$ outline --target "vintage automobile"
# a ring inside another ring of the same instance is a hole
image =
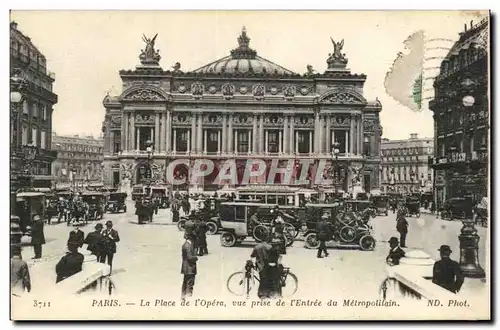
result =
[[[155,198],[159,198],[160,201],[159,208],[163,209],[167,208],[169,191],[168,187],[159,185],[161,186],[151,186],[150,195],[150,197]]]
[[[417,197],[407,197],[405,203],[405,204],[407,211],[407,216],[411,216],[415,215],[417,218],[420,217],[420,199]]]
[[[371,251],[375,248],[376,242],[374,238],[371,234],[371,227],[368,219],[361,216],[361,212],[346,212],[340,203],[333,204],[306,204],[306,224],[307,230],[305,234],[305,248],[317,249],[320,243],[317,237],[316,226],[325,212],[329,217],[329,225],[331,226],[332,240],[337,247],[358,247],[365,251]]]
[[[106,211],[112,213],[118,213],[122,210],[125,214],[126,213],[127,209],[126,203],[125,202],[127,197],[127,193],[115,192],[111,192],[113,193],[109,193],[106,207]]]
[[[389,200],[388,196],[384,195],[378,195],[374,196],[371,196],[370,200],[372,201],[374,209],[376,210],[377,214],[378,215],[385,214],[383,215],[388,216]]]
[[[91,220],[100,220],[103,218],[105,205],[106,205],[105,195],[101,192],[86,192],[81,195],[83,201],[88,205],[88,209],[86,219]]]
[[[342,205],[343,203],[344,211],[347,212],[361,212],[371,207],[373,203],[369,200],[346,200],[341,203]]]
[[[443,204],[441,211],[441,218],[446,219],[454,220],[455,219],[459,220],[462,219],[473,219],[473,202],[472,198],[468,197],[456,197],[450,199]]]
[[[219,211],[221,226],[221,236],[220,234],[221,245],[225,247],[232,247],[241,243],[247,237],[252,237],[257,241],[265,239],[265,235],[271,235],[271,226],[264,223],[252,224],[250,218],[253,213],[257,212],[259,208],[266,207],[274,207],[271,205],[263,203],[241,202],[222,202]],[[294,239],[294,233],[289,231],[294,227],[285,223],[285,242],[286,246],[292,246]]]
[[[142,198],[146,192],[146,187],[143,185],[134,185],[132,188],[132,200],[135,201],[136,201],[137,198]]]
[[[204,205],[203,209],[195,210],[192,214],[193,220],[198,216],[202,216],[206,219],[207,229],[207,234],[214,235],[218,233],[221,227],[219,214],[220,204],[223,202],[228,202],[227,198],[215,198],[207,198],[203,201]],[[180,231],[183,231],[185,224],[189,217],[190,216],[182,216],[177,223],[177,226]],[[208,214],[204,214],[204,212],[208,212]]]
[[[29,232],[31,225],[32,220],[34,215],[39,215],[42,219],[46,219],[46,197],[44,193],[40,192],[32,192],[28,191],[26,192],[20,192],[16,194],[16,198],[15,209],[14,214],[20,218],[20,223],[21,231],[25,233]]]

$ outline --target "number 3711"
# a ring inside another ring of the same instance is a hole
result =
[[[38,308],[44,308],[51,307],[51,302],[45,301],[40,301],[34,300],[33,305],[33,307]]]

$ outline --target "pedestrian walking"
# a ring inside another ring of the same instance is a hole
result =
[[[400,234],[400,240],[401,246],[402,248],[406,248],[406,237],[408,232],[408,228],[409,224],[404,215],[398,215],[396,227],[396,229]]]
[[[87,244],[87,250],[97,257],[98,262],[99,261],[103,252],[103,238],[102,234],[103,226],[101,223],[97,223],[94,228],[95,228],[95,231],[88,234],[84,241],[85,244]]]
[[[206,239],[207,225],[203,217],[199,220],[198,220],[195,226],[195,233],[197,238],[197,242],[196,246],[197,248],[198,256],[202,256],[206,254],[208,254],[207,241]]]
[[[181,255],[182,257],[181,274],[183,274],[183,280],[181,292],[181,296],[184,300],[187,297],[191,297],[193,293],[195,283],[195,279],[197,272],[197,263],[198,257],[196,256],[195,243],[195,238],[194,234],[187,234],[185,242],[182,246]]]
[[[320,243],[318,247],[317,258],[323,258],[322,253],[324,252],[325,256],[328,257],[329,255],[326,248],[326,242],[330,240],[331,236],[331,231],[330,226],[327,221],[329,217],[327,213],[323,214],[319,222],[317,223],[316,227],[317,237]]]
[[[441,260],[435,262],[433,269],[433,277],[432,282],[451,292],[455,293],[459,292],[463,284],[464,280],[464,276],[460,268],[459,264],[450,258],[452,251],[449,245],[442,245],[438,250],[440,253]]]
[[[33,246],[34,250],[34,257],[31,259],[40,259],[42,256],[42,245],[46,243],[44,233],[44,224],[39,214],[33,216],[33,219],[31,227],[31,236],[32,240],[31,242]]]
[[[56,272],[56,283],[57,283],[81,271],[83,266],[84,258],[83,254],[78,252],[78,247],[77,243],[69,242],[67,247],[69,252],[67,252],[65,256],[63,256],[57,264],[55,268]]]
[[[26,292],[31,292],[31,283],[29,269],[27,263],[22,259],[21,254],[21,248],[18,244],[14,246],[11,246],[11,274],[10,278],[11,290],[11,294],[16,296],[20,296]]]
[[[399,265],[400,261],[401,258],[405,257],[405,252],[401,248],[399,245],[399,240],[395,237],[391,237],[389,240],[390,250],[386,260],[387,263],[392,266],[397,265]]]
[[[113,229],[113,224],[111,221],[107,221],[105,225],[106,225],[106,229],[102,232],[103,242],[103,250],[99,262],[103,263],[107,262],[111,269],[112,269],[114,255],[117,251],[117,247],[116,243],[120,241],[119,235],[117,231]]]
[[[75,243],[80,249],[83,245],[84,241],[84,233],[80,228],[80,223],[75,222],[73,225],[73,229],[69,234],[69,238],[67,242],[67,244],[71,243]]]

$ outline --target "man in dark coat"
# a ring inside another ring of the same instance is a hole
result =
[[[406,237],[408,232],[408,228],[409,224],[404,215],[398,215],[397,218],[396,230],[400,233],[400,237],[401,247],[406,248]]]
[[[69,243],[75,243],[80,249],[83,245],[84,241],[84,233],[80,228],[80,224],[76,222],[73,224],[74,230],[69,233],[69,238],[67,243],[69,246]]]
[[[255,258],[255,262],[252,263],[256,265],[259,274],[259,278],[258,297],[261,299],[270,298],[270,290],[271,292],[270,283],[270,277],[268,268],[271,251],[273,248],[270,242],[272,240],[271,236],[268,236],[268,241],[264,241],[257,244],[254,248],[251,254],[250,258]]]
[[[327,213],[323,214],[320,220],[316,225],[317,237],[320,243],[318,248],[317,257],[318,258],[323,258],[322,253],[323,251],[325,255],[326,256],[330,256],[329,255],[326,248],[326,242],[330,240],[331,236],[331,230],[329,225],[327,221],[329,217]]]
[[[57,274],[56,283],[57,283],[81,271],[83,264],[84,260],[84,256],[78,252],[78,245],[71,241],[68,245],[69,252],[64,256],[60,260],[57,264],[55,269]]]
[[[107,258],[108,265],[112,268],[113,258],[117,248],[116,243],[120,241],[119,235],[117,231],[112,228],[114,224],[110,221],[106,221],[106,229],[102,232],[103,242],[103,250],[99,262],[105,263]]]
[[[103,239],[102,232],[103,226],[100,222],[95,225],[95,231],[88,234],[84,241],[85,244],[87,244],[87,250],[91,251],[91,253],[97,257],[98,261],[100,260],[103,250]]]
[[[432,282],[451,292],[455,293],[459,292],[464,281],[464,276],[460,268],[459,264],[451,259],[450,256],[452,252],[451,248],[447,245],[442,245],[439,250],[440,254],[441,260],[435,262],[433,269],[433,277]]]
[[[190,297],[192,296],[195,282],[195,278],[197,273],[197,263],[196,265],[198,259],[196,255],[194,240],[195,242],[195,236],[192,234],[186,234],[186,240],[182,246],[182,251],[181,255],[182,257],[181,274],[183,274],[183,281],[182,285],[181,294],[182,298]]]
[[[11,285],[11,293],[18,296],[31,291],[31,283],[29,269],[27,263],[22,259],[21,254],[21,247],[18,245],[12,245],[11,248],[11,275],[10,279]]]
[[[39,215],[34,215],[31,227],[31,233],[32,243],[34,250],[34,257],[31,259],[40,259],[42,256],[42,245],[46,243],[44,233],[44,224]]]
[[[390,250],[386,260],[387,263],[392,266],[395,265],[399,265],[400,261],[401,258],[405,257],[405,252],[401,248],[399,245],[398,239],[395,237],[391,237],[389,240]]]
[[[195,232],[197,240],[197,244],[198,256],[202,256],[208,253],[206,235],[207,229],[207,225],[204,218],[202,216],[201,219],[196,221],[195,226]]]

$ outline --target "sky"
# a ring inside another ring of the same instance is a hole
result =
[[[411,133],[417,133],[422,137],[433,137],[432,112],[426,109],[420,112],[415,112],[399,104],[385,93],[384,79],[399,51],[404,51],[404,40],[417,30],[424,30],[429,37],[458,39],[458,33],[463,31],[465,23],[477,18],[478,12],[444,11],[273,11],[11,11],[11,20],[18,22],[18,29],[31,38],[33,42],[46,57],[48,70],[55,73],[56,79],[53,89],[59,98],[58,104],[54,106],[53,129],[56,133],[64,135],[81,134],[99,136],[105,111],[101,103],[106,94],[119,95],[122,90],[119,69],[134,69],[139,63],[139,54],[145,45],[142,40],[143,33],[150,37],[158,33],[155,47],[160,50],[162,68],[167,71],[176,62],[180,62],[182,71],[190,71],[229,54],[230,50],[237,47],[237,39],[244,25],[251,40],[249,45],[261,56],[300,74],[305,73],[307,64],[311,64],[317,72],[323,73],[327,68],[326,59],[333,49],[330,37],[337,41],[344,39],[344,52],[349,61],[348,66],[353,73],[366,74],[367,78],[364,89],[364,96],[369,100],[379,99],[383,107],[380,115],[385,139],[407,139]]]

